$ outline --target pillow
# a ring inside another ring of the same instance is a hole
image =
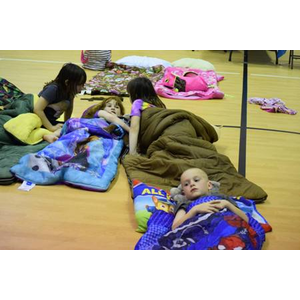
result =
[[[133,180],[133,191],[134,203],[135,215],[138,226],[136,230],[138,232],[144,233],[147,229],[147,223],[149,219],[152,214],[156,209],[163,210],[167,212],[172,212],[174,211],[173,207],[174,203],[170,201],[170,194],[160,188],[144,184],[144,183],[137,180]]]
[[[196,69],[207,70],[214,70],[215,72],[215,67],[209,62],[201,59],[187,58],[183,58],[173,62],[172,65],[175,67],[187,67]]]
[[[7,122],[3,126],[6,131],[12,135],[17,139],[23,143],[33,145],[38,143],[42,141],[45,134],[52,133],[46,129],[40,127],[42,126],[42,122],[40,118],[36,114],[32,113],[26,113],[17,116],[17,117],[11,119]]]
[[[143,56],[128,56],[116,61],[117,64],[121,64],[133,67],[148,68],[158,65],[163,65],[164,67],[168,67],[172,66],[170,62],[166,61],[161,59]]]

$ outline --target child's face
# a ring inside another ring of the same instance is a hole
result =
[[[203,195],[207,195],[212,186],[211,182],[209,181],[207,176],[202,170],[198,169],[190,169],[186,171],[181,175],[181,183],[184,194],[188,200],[194,200]]]
[[[119,118],[121,115],[121,110],[119,104],[114,100],[112,100],[108,102],[105,107],[104,110],[105,111],[109,112],[109,113],[117,115]]]

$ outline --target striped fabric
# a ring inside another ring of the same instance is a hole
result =
[[[111,60],[111,50],[85,50],[83,54],[84,61],[83,66],[83,68],[100,71],[105,69],[105,64]]]

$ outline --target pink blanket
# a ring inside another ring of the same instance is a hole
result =
[[[209,71],[205,71],[197,69],[187,68],[171,67],[165,68],[165,72],[172,72],[177,75],[180,76],[187,72],[195,72],[204,79],[208,86],[208,91],[202,91],[198,90],[185,92],[179,92],[174,89],[167,87],[163,84],[163,78],[156,83],[155,88],[157,94],[163,97],[168,98],[174,99],[195,100],[220,99],[224,98],[224,93],[220,91],[217,85],[218,81],[224,80],[224,76],[217,75],[214,71],[210,70]]]
[[[260,108],[265,111],[272,113],[284,113],[288,114],[293,115],[297,114],[297,111],[294,110],[286,107],[284,102],[281,99],[277,98],[269,98],[271,99],[254,97],[247,100],[251,104],[255,104],[260,105]]]

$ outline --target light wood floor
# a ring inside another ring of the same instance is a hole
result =
[[[134,216],[133,203],[124,169],[120,165],[118,173],[109,190],[104,193],[90,192],[61,185],[51,186],[37,186],[29,192],[18,191],[19,183],[8,186],[0,186],[0,249],[132,249],[140,237],[135,231],[136,225]],[[279,65],[275,65],[274,53],[269,51],[249,51],[249,68],[248,97],[276,97],[285,101],[288,107],[299,111],[298,115],[273,114],[262,111],[257,105],[248,105],[247,126],[252,127],[297,132],[298,134],[270,131],[247,130],[246,177],[266,190],[269,196],[265,203],[258,205],[258,209],[273,227],[273,232],[267,234],[264,249],[300,249],[300,92],[300,61],[295,60],[293,71],[288,67],[288,51],[279,61]],[[228,62],[228,53],[221,51],[152,51],[113,51],[113,61],[128,55],[138,55],[162,58],[171,62],[184,57],[200,58],[212,62],[218,73],[225,76],[225,80],[219,83],[219,87],[226,95],[223,100],[193,101],[163,99],[168,108],[179,108],[194,112],[214,124],[233,126],[240,126],[243,64],[243,51],[234,52],[232,62]],[[27,93],[38,93],[47,81],[54,79],[64,62],[80,63],[80,51],[0,51],[0,76],[10,81]],[[218,151],[228,156],[236,167],[238,167],[239,139],[239,129],[223,127],[221,134],[221,138],[216,144]],[[79,117],[84,110],[93,103],[81,100],[79,96],[75,104],[74,117]],[[125,98],[124,102],[127,113],[131,112],[129,100]],[[95,71],[87,71],[89,79],[96,75]]]

